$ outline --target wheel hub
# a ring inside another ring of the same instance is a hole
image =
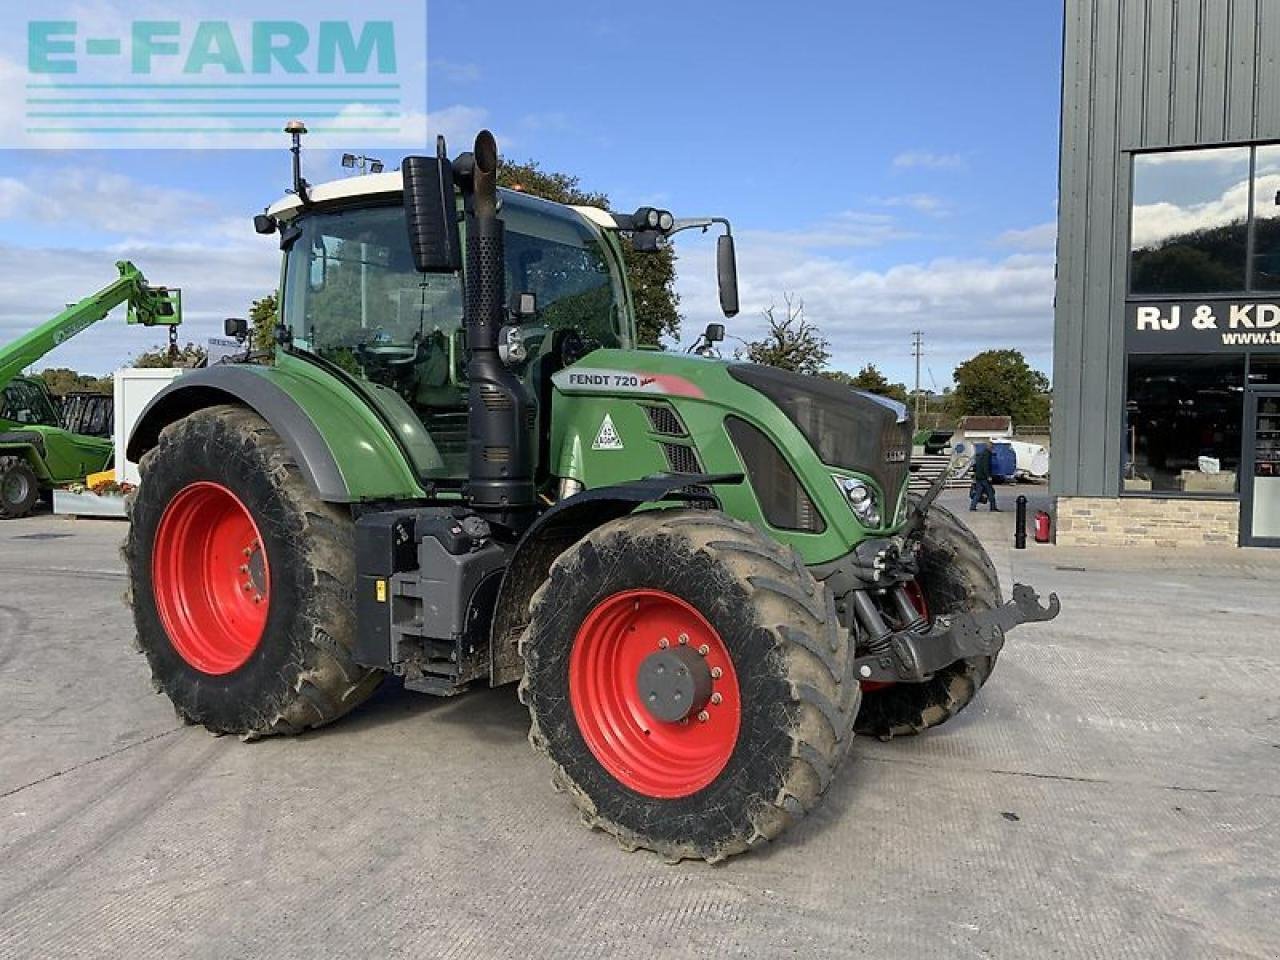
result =
[[[637,676],[637,688],[642,704],[653,717],[661,722],[676,723],[701,710],[712,697],[712,673],[704,657],[685,646],[657,650],[642,661]]]
[[[270,604],[271,577],[270,566],[254,516],[245,503],[227,487],[208,481],[195,481],[179,491],[168,504],[158,524],[152,555],[152,578],[157,611],[175,652],[193,668],[209,675],[225,675],[242,667],[258,648],[264,632]]]
[[[736,748],[742,712],[742,696],[728,645],[711,623],[687,601],[663,591],[642,588],[623,591],[601,600],[587,615],[576,634],[569,662],[569,700],[579,731],[595,758],[620,783],[644,796],[668,799],[691,795],[711,783],[724,770]]]

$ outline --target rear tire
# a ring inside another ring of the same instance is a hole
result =
[[[931,616],[996,608],[1002,602],[998,576],[987,552],[975,535],[950,511],[934,503],[926,516],[917,581]],[[856,725],[859,733],[887,739],[897,736],[918,734],[942,724],[962,711],[974,698],[992,672],[997,658],[993,656],[971,658],[954,663],[922,684],[902,683],[865,692]]]
[[[19,457],[0,457],[0,519],[18,519],[30,514],[39,498],[40,491],[38,478],[27,462]]]
[[[346,510],[319,500],[309,488],[287,448],[261,417],[237,405],[203,409],[166,427],[140,464],[142,481],[132,503],[132,522],[125,549],[139,647],[148,660],[157,689],[169,696],[181,718],[214,731],[252,738],[275,734],[293,734],[334,721],[368,698],[383,675],[357,665],[351,657],[354,636],[354,526]]]
[[[638,513],[603,525],[559,557],[531,603],[531,620],[519,643],[526,670],[520,693],[531,714],[530,742],[557,766],[553,781],[570,796],[588,823],[614,835],[625,848],[651,848],[670,860],[695,857],[714,862],[772,839],[818,804],[848,746],[862,691],[852,673],[853,653],[825,588],[814,581],[796,554],[747,525],[714,512],[662,510]],[[697,650],[716,679],[701,721],[693,704],[683,720],[660,720],[646,705],[635,664],[669,649]]]

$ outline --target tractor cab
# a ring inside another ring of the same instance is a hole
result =
[[[403,401],[421,421],[436,455],[424,457],[423,476],[437,483],[462,482],[467,476],[468,385],[462,273],[419,273],[412,257],[402,201],[403,181],[399,172],[363,176],[311,188],[307,206],[292,195],[269,211],[281,225],[285,252],[280,324],[288,343],[364,382],[372,393],[397,406]],[[617,231],[601,228],[611,216],[599,209],[572,208],[506,189],[498,190],[498,214],[505,227],[503,323],[498,335],[499,358],[537,399],[534,410],[546,410],[552,374],[594,349],[633,347],[635,324]]]

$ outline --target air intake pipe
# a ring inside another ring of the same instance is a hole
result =
[[[465,326],[469,388],[469,463],[468,498],[472,507],[496,524],[519,533],[532,521],[535,506],[533,429],[536,408],[529,390],[501,361],[497,350],[506,307],[504,256],[504,225],[497,215],[497,148],[493,135],[485,129],[476,137],[467,193],[466,280]]]

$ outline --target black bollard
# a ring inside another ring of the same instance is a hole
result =
[[[1021,550],[1026,548],[1027,538],[1026,522],[1027,518],[1027,499],[1025,495],[1019,495],[1016,499],[1015,544],[1015,549]]]

